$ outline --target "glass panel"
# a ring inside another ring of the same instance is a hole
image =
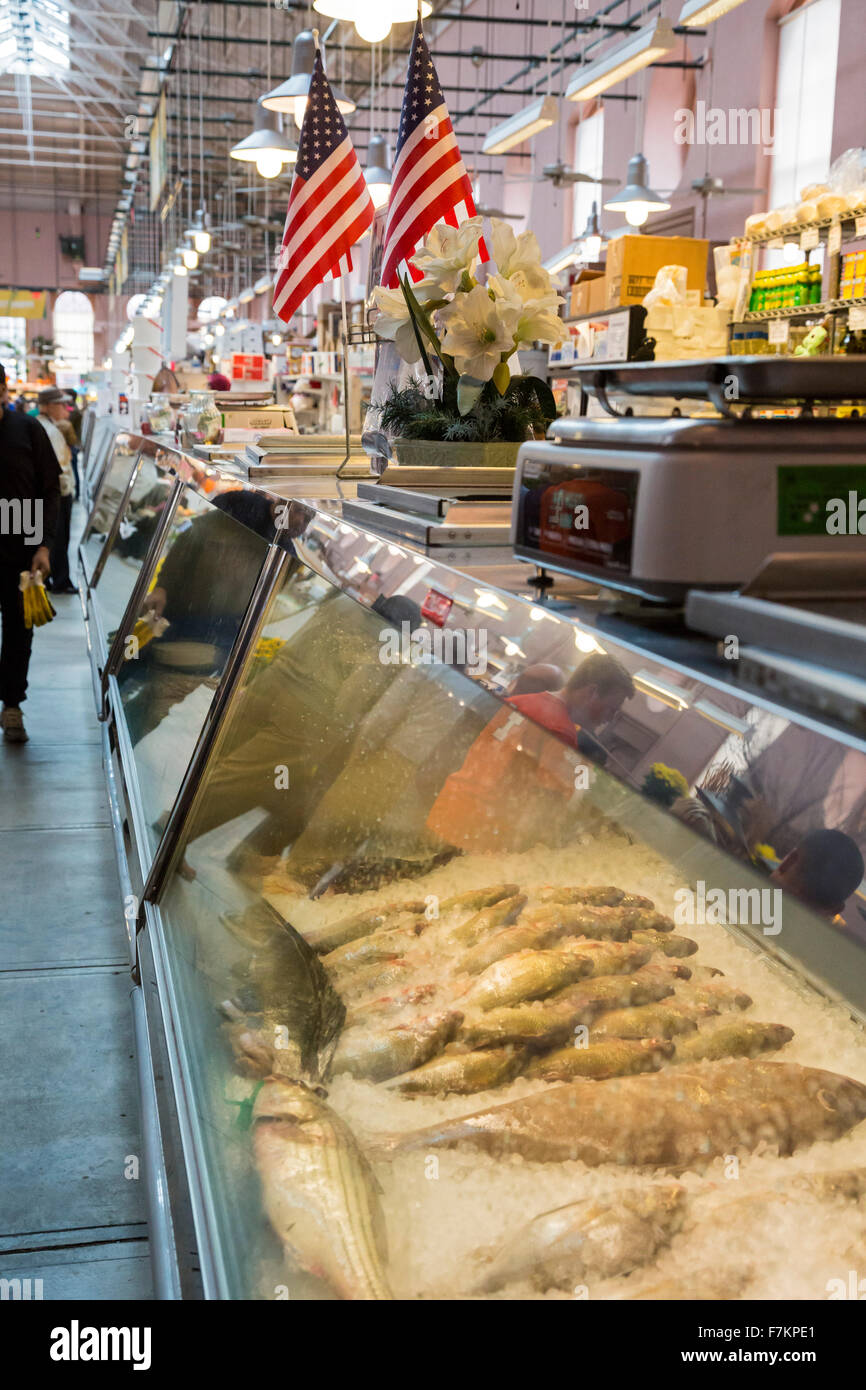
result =
[[[842,1167],[866,1158],[848,1131],[866,1115],[866,1086],[805,1071],[806,1066],[866,1077],[866,1044],[846,1008],[823,1002],[780,962],[817,935],[834,957],[848,950],[852,992],[866,998],[863,955],[787,891],[797,876],[783,865],[775,878],[693,830],[691,813],[705,809],[659,760],[635,791],[597,762],[627,746],[626,705],[642,697],[620,665],[599,650],[585,657],[566,688],[499,700],[459,669],[482,666],[481,653],[426,637],[439,663],[423,660],[418,604],[393,596],[368,609],[299,566],[272,605],[204,778],[161,906],[194,1121],[206,1174],[223,1296],[238,1298],[461,1297],[476,1293],[619,1296],[660,1283],[670,1297],[695,1296],[688,1271],[711,1268],[719,1297],[773,1297],[773,1270],[786,1269],[785,1296],[806,1297],[830,1277],[847,1216],[828,1217],[803,1260],[801,1225],[772,1221],[771,1189],[788,1178],[782,1153],[822,1138],[820,1165]],[[748,1234],[754,1207],[713,1219],[707,1186],[661,1184],[666,1168],[708,1171],[721,1201],[725,1156],[735,1153],[750,1191],[765,1193],[771,1259],[736,1266],[730,1227]],[[526,1221],[571,1203],[564,1264],[548,1246],[553,1231]],[[595,1250],[587,1198],[601,1201],[620,1259]],[[706,1250],[714,1228],[725,1231],[727,1259]],[[501,1106],[489,1119],[461,1124],[465,1117]],[[793,1065],[768,1070],[757,1053]]]
[[[138,473],[121,519],[118,531],[105,559],[101,573],[94,587],[94,602],[100,613],[104,631],[110,635],[122,620],[142,565],[145,561],[164,509],[170,498],[175,479],[171,466],[175,456],[152,448],[142,451]]]
[[[93,575],[113,520],[116,514],[138,456],[138,444],[131,435],[117,435],[113,445],[113,451],[104,469],[103,476],[82,539],[85,567],[88,580]]]
[[[168,816],[247,609],[273,534],[273,508],[268,498],[232,487],[210,502],[189,489],[182,496],[117,675],[125,718],[133,748],[143,807],[155,847]]]

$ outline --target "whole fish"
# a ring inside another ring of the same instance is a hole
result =
[[[479,974],[497,961],[523,950],[542,950],[557,943],[567,933],[567,926],[556,920],[522,920],[513,926],[500,930],[465,953],[460,962],[460,969],[469,974]],[[593,932],[587,932],[586,936],[593,936]]]
[[[599,1016],[592,1025],[591,1038],[670,1038],[685,1033],[693,1033],[701,1022],[718,1014],[717,1010],[705,1004],[687,1004],[672,1000],[664,1000],[657,1003],[609,1011]]]
[[[591,940],[561,943],[559,951],[582,957],[590,963],[590,974],[594,977],[622,974],[630,974],[636,971],[650,959],[652,948],[648,945],[634,941],[622,942],[599,942]]]
[[[424,912],[426,904],[422,901],[410,901],[370,909],[342,919],[329,925],[307,930],[304,935],[309,945],[318,953],[325,954],[361,937],[367,936],[378,930],[391,926],[408,925],[411,920]]]
[[[290,1257],[310,1273],[326,1280],[341,1298],[364,1300],[393,1299],[385,1271],[387,1252],[384,1223],[373,1174],[351,1131],[319,1094],[300,1083],[272,1077],[263,1083],[253,1105],[253,1149],[262,1186],[264,1206],[272,1226]]]
[[[681,1062],[711,1061],[729,1057],[751,1057],[763,1052],[780,1049],[794,1036],[793,1030],[781,1024],[767,1024],[739,1019],[720,1022],[711,1028],[698,1032],[695,1036],[678,1040],[676,1047],[676,1061]]]
[[[711,980],[724,977],[724,972],[714,967],[705,965],[693,965],[690,970],[691,978],[697,982],[704,983]]]
[[[451,932],[451,939],[457,943],[466,947],[473,946],[499,927],[512,924],[516,919],[527,902],[526,895],[516,894],[502,899],[474,914]]]
[[[527,1077],[552,1081],[567,1081],[577,1077],[595,1078],[599,1080],[647,1071],[655,1071],[674,1054],[674,1044],[659,1037],[635,1039],[610,1038],[581,1047],[573,1044],[531,1059],[524,1071]]]
[[[443,1011],[423,1019],[375,1033],[359,1029],[351,1029],[344,1033],[335,1052],[332,1069],[335,1074],[346,1072],[356,1078],[377,1082],[385,1080],[418,1067],[436,1055],[453,1037],[463,1017],[458,1011]]]
[[[542,888],[537,895],[542,903],[581,904],[592,906],[614,906],[624,905],[628,907],[654,909],[654,904],[651,899],[627,893],[614,886],[548,886]]]
[[[458,1040],[464,1047],[475,1048],[487,1047],[509,1043],[523,1043],[535,1046],[553,1046],[573,1036],[575,1026],[592,1018],[599,1010],[599,1004],[586,1005],[564,1001],[557,1003],[551,998],[491,1009],[486,1012],[478,1012],[466,1017],[458,1032]]]
[[[494,1257],[477,1290],[491,1294],[509,1284],[527,1282],[541,1292],[553,1288],[569,1290],[588,1279],[620,1276],[650,1262],[681,1227],[687,1190],[675,1184],[660,1185],[620,1190],[608,1197],[584,1199],[541,1214],[519,1230]]]
[[[475,889],[445,899],[439,902],[438,909],[440,916],[457,911],[476,913],[482,909],[493,905],[502,899],[517,896],[520,891],[519,885],[506,883],[487,888]]]
[[[546,951],[522,950],[495,963],[486,969],[460,998],[460,1007],[485,1010],[545,997],[563,986],[591,973],[592,965],[589,958],[562,949]]]
[[[423,917],[413,918],[409,926],[382,929],[337,948],[321,957],[323,965],[329,969],[340,971],[399,957],[411,946],[427,925]]]
[[[674,981],[665,976],[654,977],[644,976],[643,969],[633,974],[593,977],[557,992],[547,1002],[552,1005],[569,1000],[575,1003],[583,1003],[594,1008],[592,1016],[603,1011],[651,1003],[672,996],[674,992]]]
[[[580,1024],[590,1024],[602,1011],[634,1003],[650,1002],[673,994],[673,984],[668,978],[642,980],[640,972],[632,976],[606,976],[584,979],[556,991],[547,998],[468,1014],[458,1032],[458,1039],[463,1045],[475,1048],[510,1042],[524,1042],[534,1047],[559,1045],[573,1036],[574,1028]]]
[[[712,979],[701,982],[693,980],[678,986],[676,990],[676,998],[684,1002],[708,1004],[719,1011],[744,1010],[749,1008],[753,1001],[749,995],[722,981]]]
[[[341,997],[346,1000],[357,1001],[373,991],[386,990],[393,986],[407,984],[414,969],[404,958],[396,958],[357,969],[344,979],[339,979],[337,983]]]
[[[463,1147],[500,1155],[517,1154],[536,1162],[582,1161],[592,1166],[605,1163],[678,1167],[709,1162],[715,1155],[751,1151],[764,1142],[777,1146],[783,1157],[803,1145],[840,1136],[866,1117],[866,1086],[843,1075],[789,1063],[742,1059],[668,1068],[660,1072],[601,1081],[576,1081],[413,1132],[382,1139],[379,1148],[384,1151]]]
[[[349,1009],[346,1014],[346,1027],[353,1027],[380,1020],[394,1015],[409,1007],[427,1003],[435,995],[437,987],[433,982],[414,986],[407,986],[390,995],[382,996],[367,1003],[359,1004]]]
[[[686,957],[695,954],[698,950],[698,944],[691,939],[671,932],[665,932],[654,929],[641,929],[633,931],[632,940],[648,945],[667,956],[678,957]]]
[[[631,930],[624,916],[616,909],[570,905],[547,904],[542,906],[524,909],[520,922],[526,921],[546,925],[557,932],[557,937],[574,936],[583,936],[594,939],[628,940]]]
[[[611,910],[620,913],[622,922],[632,931],[642,930],[648,931],[673,932],[675,925],[672,918],[654,910],[645,908],[628,908],[622,907]]]
[[[404,1076],[398,1077],[389,1089],[396,1089],[408,1094],[468,1094],[489,1089],[514,1079],[522,1067],[523,1050],[509,1045],[483,1050],[466,1052],[448,1050]]]

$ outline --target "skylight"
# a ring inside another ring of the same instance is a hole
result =
[[[51,78],[59,72],[70,70],[70,12],[52,0],[0,0],[0,73],[20,73]]]

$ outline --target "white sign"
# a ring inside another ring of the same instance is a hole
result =
[[[866,215],[860,215],[855,220],[855,233],[858,238],[866,236]]]
[[[813,249],[819,245],[820,239],[818,228],[805,228],[801,234],[800,241],[800,250],[807,251]]]
[[[829,254],[834,254],[839,252],[841,248],[842,237],[841,230],[841,224],[837,221],[831,225],[828,235],[827,249]]]
[[[852,305],[849,311],[848,318],[848,325],[849,329],[858,331],[866,329],[866,306],[862,305]]]
[[[784,345],[788,343],[790,334],[790,324],[787,319],[771,320],[768,325],[768,343]]]

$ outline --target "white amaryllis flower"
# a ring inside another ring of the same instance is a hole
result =
[[[525,301],[550,293],[553,287],[551,276],[541,263],[541,251],[536,235],[527,231],[517,235],[508,223],[500,219],[491,219],[491,245],[499,276],[514,284]]]
[[[491,380],[505,353],[511,354],[515,346],[515,336],[521,310],[515,302],[493,298],[485,287],[476,286],[468,293],[458,295],[454,301],[439,311],[438,320],[445,330],[442,345],[443,351],[454,358],[457,371],[483,382]]]
[[[373,326],[376,333],[380,338],[394,342],[398,352],[405,362],[413,364],[421,360],[422,355],[418,345],[418,340],[408,307],[402,290],[392,290],[379,286],[372,291],[378,313]]]
[[[498,275],[489,278],[487,285],[498,301],[515,309],[519,315],[514,337],[518,345],[528,345],[537,341],[550,343],[559,341],[563,334],[563,324],[556,309],[564,302],[553,290],[530,299],[524,299],[521,291],[513,281]]]
[[[456,292],[465,272],[471,272],[475,262],[483,221],[482,217],[473,217],[455,228],[443,223],[434,226],[422,246],[413,256],[414,265],[425,274],[425,283],[430,282],[437,287],[442,297]]]

